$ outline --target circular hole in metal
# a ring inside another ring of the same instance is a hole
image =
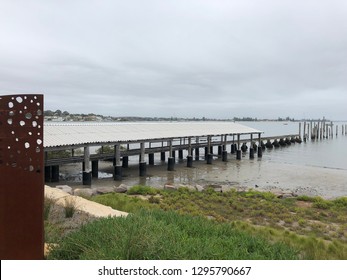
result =
[[[34,168],[31,164],[29,167],[29,171],[31,172],[34,171]]]
[[[29,131],[28,133],[31,137],[32,134],[33,133]]]
[[[11,134],[14,135],[16,133],[13,131],[11,131]]]
[[[14,116],[15,115],[14,111],[10,111],[9,114],[9,116]]]
[[[36,147],[36,153],[39,153],[41,151],[39,147]]]
[[[32,114],[28,112],[28,113],[25,114],[26,119],[31,119],[32,118]]]
[[[37,144],[40,145],[42,144],[42,140],[41,139],[37,139]]]
[[[37,96],[34,96],[34,99],[37,99]]]
[[[40,103],[38,102],[35,104],[38,106],[40,106]]]
[[[8,105],[9,108],[13,108],[14,107],[14,103],[13,102],[9,102]]]
[[[11,125],[12,125],[13,121],[10,117],[7,121],[8,124]]]
[[[20,126],[24,126],[25,125],[25,121],[21,120],[23,121],[20,121]]]
[[[27,98],[27,96],[24,96],[25,101]]]
[[[10,146],[7,147],[9,151],[11,148],[11,146]]]
[[[22,103],[23,102],[23,98],[19,96],[17,98],[16,96],[16,100],[18,103]]]
[[[33,127],[36,127],[37,126],[37,122],[35,121],[33,121],[32,124]]]
[[[40,116],[42,115],[42,111],[40,110],[41,109],[37,110],[37,115]]]
[[[14,162],[10,165],[13,167],[17,167],[17,163],[15,162]]]
[[[17,142],[20,140],[17,138],[14,140]]]
[[[25,142],[24,146],[27,150],[30,146],[29,142]]]

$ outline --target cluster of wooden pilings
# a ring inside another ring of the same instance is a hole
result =
[[[309,139],[314,140],[318,140],[332,138],[333,138],[335,134],[337,138],[339,131],[339,125],[335,125],[335,132],[334,130],[334,126],[333,122],[329,122],[324,120],[322,121],[314,121],[299,123],[299,135],[301,135],[302,126],[303,124],[303,137],[302,137],[305,142]],[[341,131],[342,135],[347,135],[347,125],[345,124],[341,124]]]

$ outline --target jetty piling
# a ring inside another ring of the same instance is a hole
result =
[[[82,175],[83,185],[89,185],[90,187],[91,183],[92,177],[90,165],[90,151],[89,146],[85,146],[87,147],[84,147],[84,161],[85,167]]]

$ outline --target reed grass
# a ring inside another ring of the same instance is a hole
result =
[[[125,218],[113,218],[101,219],[85,225],[80,230],[70,234],[50,253],[49,258],[54,259],[142,259],[214,259],[298,259],[298,251],[282,243],[276,242],[270,242],[263,238],[256,237],[244,231],[239,230],[230,224],[213,221],[200,217],[195,217],[188,215],[181,215],[173,211],[165,211],[156,209],[150,210],[142,209],[135,214],[129,215]]]

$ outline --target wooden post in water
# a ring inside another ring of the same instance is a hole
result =
[[[262,153],[261,140],[261,133],[259,133],[258,136],[258,143],[259,141],[258,146],[258,158],[261,158],[262,157]]]
[[[301,139],[301,122],[299,122],[299,139]]]
[[[82,181],[83,185],[89,185],[90,187],[91,183],[92,177],[90,165],[90,151],[89,146],[85,146],[87,147],[84,147],[84,163],[85,169],[82,174]]]
[[[338,125],[336,125],[336,138],[338,135]]]
[[[237,155],[236,156],[237,160],[241,160],[241,153],[240,138],[240,134],[237,134],[237,152],[236,150]]]
[[[320,131],[320,138],[322,141],[323,137],[323,122],[319,123],[321,124]]]
[[[122,168],[120,156],[120,146],[121,145],[117,144],[115,145],[114,146],[114,169],[113,176],[114,180],[121,180],[122,178]]]
[[[207,161],[207,164],[212,164],[213,159],[213,155],[211,151],[212,149],[210,148],[214,146],[211,145],[211,136],[209,136],[207,137],[208,145]]]
[[[304,121],[303,133],[303,137],[305,143],[306,141],[306,121]]]

